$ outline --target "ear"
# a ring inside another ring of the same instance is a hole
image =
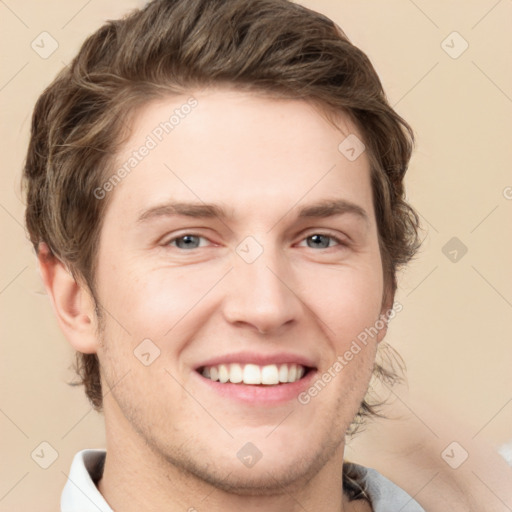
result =
[[[388,327],[388,323],[391,313],[391,319],[394,314],[393,305],[395,293],[391,286],[387,286],[383,294],[383,298],[381,310],[379,318],[384,324],[383,328],[379,330],[377,337],[377,343],[380,343],[385,337],[387,333]]]
[[[94,301],[88,289],[83,285],[78,284],[68,269],[56,256],[52,254],[46,243],[40,243],[38,250],[38,266],[45,287],[50,299],[60,327],[70,344],[78,351],[84,353],[96,353],[98,344],[96,332],[97,321]]]

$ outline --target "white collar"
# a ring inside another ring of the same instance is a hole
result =
[[[61,512],[113,512],[97,488],[95,483],[101,478],[106,452],[103,450],[84,450],[77,453],[73,460],[66,484],[61,495]]]

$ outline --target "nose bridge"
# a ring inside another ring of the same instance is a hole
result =
[[[293,291],[293,283],[287,282],[292,280],[285,254],[271,241],[271,237],[267,237],[264,244],[252,237],[247,237],[236,249],[233,271],[230,273],[233,284],[229,289],[225,307],[225,315],[229,322],[249,324],[261,332],[270,332],[275,330],[297,318],[300,313],[300,301]]]

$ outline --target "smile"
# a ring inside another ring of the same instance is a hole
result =
[[[293,363],[275,364],[264,365],[231,363],[232,364],[221,364],[210,366],[204,366],[198,370],[202,376],[212,381],[224,383],[273,386],[281,384],[292,383],[296,382],[303,378],[308,371],[308,367]]]

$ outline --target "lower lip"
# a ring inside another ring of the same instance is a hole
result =
[[[276,385],[253,385],[226,383],[222,383],[203,377],[200,373],[194,372],[200,380],[211,389],[223,397],[245,403],[263,405],[280,405],[297,399],[299,394],[305,391],[310,385],[317,371],[311,369],[305,376],[296,382]]]

